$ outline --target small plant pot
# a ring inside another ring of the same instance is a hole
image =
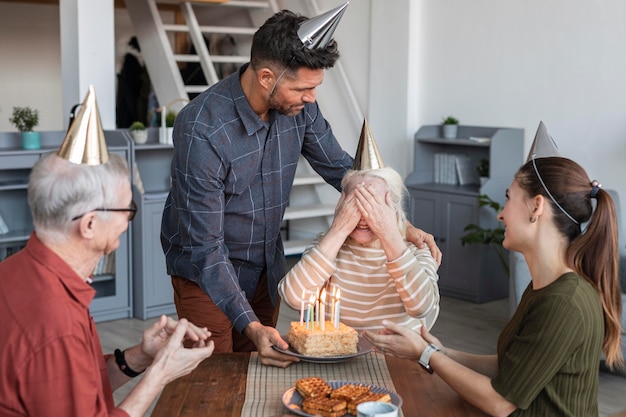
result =
[[[443,133],[443,137],[447,139],[453,139],[457,137],[458,125],[448,124],[444,124],[443,126],[442,124]]]
[[[29,132],[21,132],[22,142],[22,148],[28,150],[41,149],[40,132],[27,131]]]
[[[479,176],[480,181],[480,185],[483,186],[484,186],[489,179],[489,177],[485,177],[481,176],[480,178]]]
[[[173,127],[167,127],[166,130],[167,144],[172,145],[173,145]]]
[[[135,143],[138,144],[144,144],[147,142],[148,136],[148,131],[146,130],[133,130],[135,131],[131,131],[131,134]]]

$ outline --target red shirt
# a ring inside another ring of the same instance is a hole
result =
[[[0,415],[5,417],[20,416],[88,417],[95,416],[110,416],[129,417],[127,413],[115,407],[101,346],[94,321],[89,312],[89,305],[95,295],[95,290],[57,255],[45,246],[33,233],[24,249],[0,263],[0,386]]]

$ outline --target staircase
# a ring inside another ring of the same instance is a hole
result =
[[[268,17],[280,10],[276,0],[204,0],[186,1],[164,0],[126,0],[126,6],[135,30],[152,84],[159,102],[169,106],[175,104],[172,110],[177,111],[190,99],[235,70],[242,64],[249,61],[249,53],[252,36]],[[291,203],[284,216],[283,237],[286,255],[300,255],[314,235],[329,228],[339,194],[311,169],[307,162],[301,159],[291,195]],[[350,99],[354,108],[351,114],[359,127],[363,119],[342,67],[339,62],[336,69],[340,74],[345,89],[344,96]],[[313,0],[302,3],[308,10],[302,14],[313,16],[321,13]]]

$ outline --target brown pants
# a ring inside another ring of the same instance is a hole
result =
[[[237,332],[228,318],[206,293],[195,283],[179,276],[171,276],[174,293],[174,300],[177,312],[179,318],[185,318],[199,327],[206,327],[212,334],[211,338],[216,346],[214,352],[248,352],[257,350],[254,344],[245,334]],[[278,317],[280,302],[276,307],[272,305],[268,290],[266,273],[262,272],[253,297],[250,303],[253,310],[263,325],[275,327]]]

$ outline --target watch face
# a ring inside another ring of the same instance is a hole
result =
[[[431,366],[427,364],[425,364],[420,361],[419,363],[424,369],[425,370],[430,374],[434,373],[433,372],[433,370]]]

